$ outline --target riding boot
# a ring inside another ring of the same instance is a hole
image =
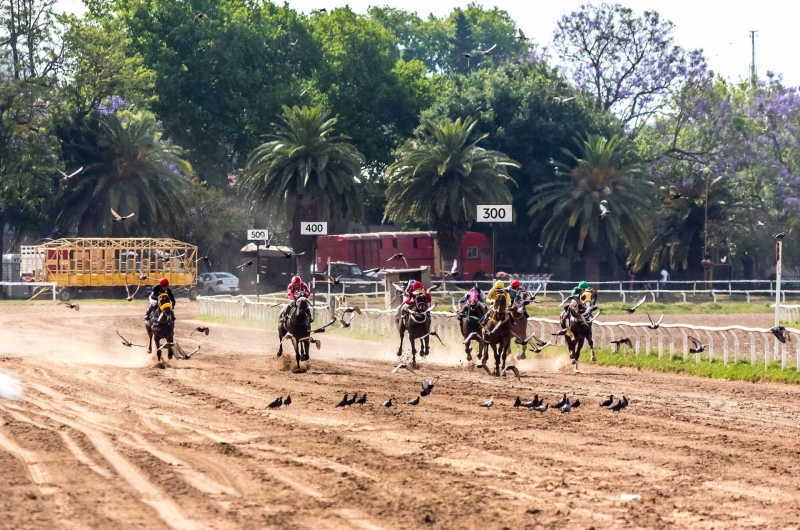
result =
[[[145,321],[149,320],[151,318],[156,306],[151,305],[148,309],[145,316]]]

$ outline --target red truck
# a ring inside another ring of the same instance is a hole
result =
[[[324,270],[329,261],[356,263],[364,270],[378,267],[393,268],[404,268],[405,264],[400,260],[389,262],[385,260],[397,253],[403,253],[411,268],[430,266],[432,277],[441,277],[440,270],[450,270],[453,263],[443,263],[435,232],[377,232],[370,233],[320,236],[317,241],[317,270]],[[460,255],[458,259],[459,280],[482,280],[491,277],[493,269],[491,248],[488,238],[483,234],[475,232],[466,232],[463,239]]]

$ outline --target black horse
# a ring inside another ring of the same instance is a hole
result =
[[[482,357],[485,342],[483,338],[483,331],[480,322],[485,314],[485,309],[481,303],[479,291],[475,288],[469,291],[467,298],[467,303],[461,319],[461,331],[464,341],[466,357],[468,362],[472,360],[471,351],[471,344],[473,341],[478,342],[478,359]]]
[[[298,371],[300,368],[300,361],[309,361],[309,354],[311,338],[311,323],[309,317],[309,300],[303,296],[296,299],[295,307],[289,310],[283,321],[279,325],[278,331],[280,341],[279,350],[276,356],[281,357],[283,353],[283,340],[287,337],[291,339],[295,350],[297,367]]]
[[[595,317],[592,313],[596,308],[597,293],[593,290],[585,290],[580,296],[572,299],[567,307],[569,322],[565,337],[570,354],[570,358],[574,368],[574,372],[579,372],[578,365],[579,356],[585,341],[587,342],[591,350],[591,361],[596,362],[592,331],[592,323]]]
[[[429,354],[429,340],[431,328],[431,317],[426,295],[422,292],[417,294],[414,304],[406,311],[401,310],[396,318],[396,322],[400,338],[400,344],[397,354],[398,357],[402,355],[404,336],[407,331],[408,333],[412,351],[412,367],[417,368],[416,357],[417,352],[415,341],[420,341],[420,356],[425,357]]]
[[[484,353],[480,364],[488,371],[486,364],[488,360],[488,347],[492,348],[495,361],[495,367],[494,376],[500,376],[501,369],[505,368],[507,356],[510,350],[512,324],[513,322],[510,316],[506,297],[503,293],[494,300],[491,318],[484,324],[484,337],[488,345],[484,349]]]
[[[165,368],[161,350],[165,348],[168,350],[168,359],[171,360],[173,356],[175,322],[169,297],[166,293],[162,293],[158,298],[156,310],[153,313],[145,322],[145,327],[149,337],[148,353],[152,353],[153,338],[155,341],[158,363],[156,364],[160,368]],[[164,346],[160,343],[165,340]]]

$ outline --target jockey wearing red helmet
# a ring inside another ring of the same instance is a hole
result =
[[[163,294],[167,294],[172,304],[173,312],[173,319],[174,317],[174,309],[176,305],[176,300],[169,286],[169,280],[163,277],[153,289],[149,298],[150,304],[144,320],[148,320],[151,317],[157,306],[159,295]]]
[[[525,290],[521,283],[517,278],[511,282],[510,286],[510,290],[509,294],[512,302],[516,302],[517,297],[521,292]]]
[[[426,301],[429,305],[431,302],[431,297],[427,290],[424,286],[420,281],[415,281],[407,291],[406,296],[405,305],[410,306],[415,303],[417,296],[426,296]],[[422,294],[414,294],[418,291],[422,291]]]
[[[285,315],[295,306],[297,299],[302,297],[309,298],[312,296],[309,288],[298,275],[295,274],[287,288],[287,297],[291,300],[285,309],[282,311],[280,316],[282,321]],[[313,317],[309,309],[308,314],[309,322],[313,322]]]

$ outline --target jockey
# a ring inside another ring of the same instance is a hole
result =
[[[486,310],[485,299],[485,294],[476,284],[463,296],[459,299],[458,303],[460,308],[458,315],[458,319],[461,320],[465,316],[467,309],[468,302],[471,292],[476,291],[478,294],[479,303],[478,304],[482,314],[485,314]]]
[[[419,281],[415,281],[411,284],[411,288],[407,292],[405,303],[407,307],[414,305],[418,296],[426,296],[426,301],[429,305],[431,302],[431,296],[426,289],[423,284]],[[421,294],[414,294],[415,292],[420,290],[423,291]]]
[[[150,305],[146,313],[145,320],[149,320],[155,311],[158,304],[159,295],[163,294],[167,294],[171,302],[173,310],[173,319],[175,319],[174,312],[176,301],[174,296],[169,286],[169,280],[163,277],[153,289],[149,297]]]
[[[404,304],[408,304],[409,300],[413,300],[413,295],[414,287],[415,283],[422,283],[410,278],[403,292],[404,298]]]
[[[505,289],[505,283],[501,280],[497,280],[493,287],[488,294],[488,298],[493,302],[502,295],[506,297],[507,305],[509,308],[511,304],[511,298],[509,293]]]
[[[309,287],[302,280],[297,274],[291,279],[291,283],[287,287],[287,296],[290,300],[287,306],[281,314],[282,318],[290,309],[295,307],[297,298],[303,297],[310,298],[311,294]],[[309,322],[313,322],[313,318],[309,309],[308,314]]]
[[[568,329],[569,323],[569,309],[573,302],[580,297],[584,290],[592,289],[591,288],[590,284],[584,280],[579,283],[572,291],[570,296],[573,300],[565,306],[560,318],[561,330],[555,335],[565,335]]]
[[[520,293],[524,292],[526,289],[524,288],[519,280],[516,279],[511,282],[509,295],[512,302],[516,303],[518,297]]]

